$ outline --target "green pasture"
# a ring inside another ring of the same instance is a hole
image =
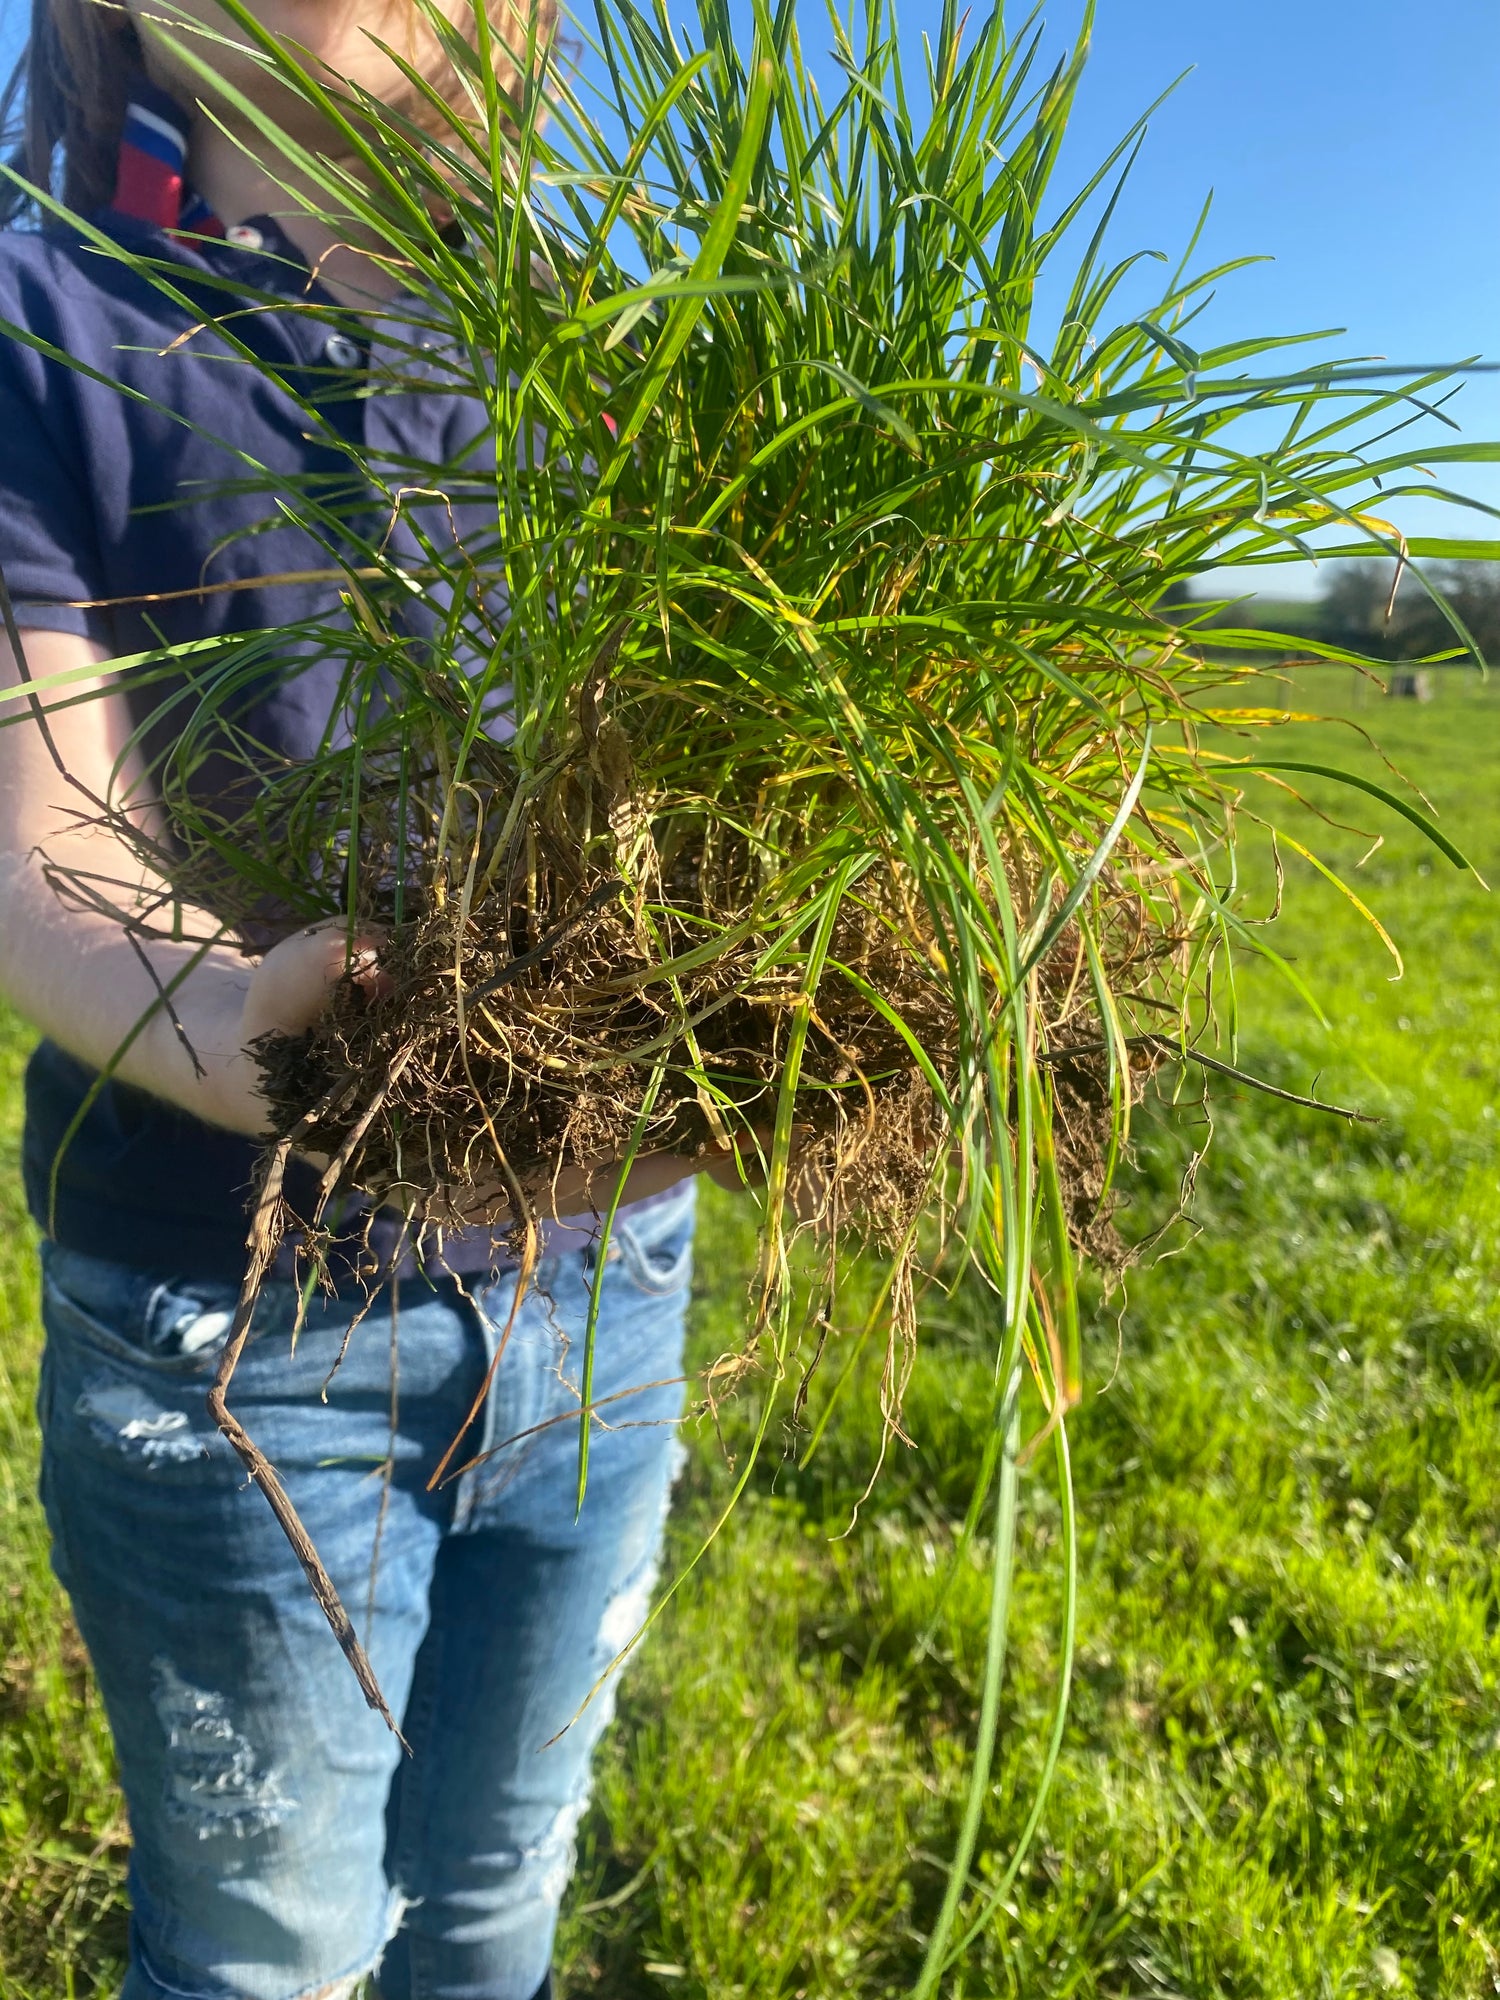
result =
[[[1386,841],[1352,877],[1405,953],[1405,978],[1353,907],[1287,851],[1284,911],[1267,937],[1321,997],[1326,1028],[1264,963],[1243,978],[1241,1064],[1272,1082],[1374,1112],[1379,1123],[1349,1125],[1220,1083],[1211,1090],[1212,1146],[1161,1256],[1091,1311],[1088,1396],[1070,1426],[1081,1522],[1080,1660],[1062,1766],[1040,1836],[945,1990],[965,2000],[1401,1994],[1457,2000],[1500,1992],[1500,1262],[1496,1155],[1500,906],[1371,801],[1341,802],[1321,783],[1316,797],[1343,826],[1297,817],[1299,839],[1350,868],[1380,832]],[[862,1505],[879,1444],[874,1370],[861,1367],[808,1468],[778,1450],[642,1651],[601,1766],[563,1934],[568,1995],[865,1999],[909,1990],[955,1836],[983,1649],[988,1557],[982,1540],[954,1559],[990,1406],[994,1331],[980,1295],[932,1302],[899,1443]],[[16,1084],[25,1036],[4,1038],[0,1303],[0,2000],[112,1994],[123,1947],[123,1825],[89,1673],[51,1582],[34,1494],[35,1292],[15,1174]],[[1291,695],[1296,707],[1346,711],[1421,785],[1484,874],[1500,880],[1500,690],[1453,672],[1427,707],[1354,697],[1347,674],[1314,674]],[[1026,1475],[1013,1667],[973,1918],[1025,1821],[1056,1689],[1061,1519],[1048,1451]],[[1141,1239],[1169,1219],[1205,1118],[1197,1075],[1142,1118],[1124,1226]],[[725,1198],[711,1208],[696,1307],[696,1350],[704,1361],[736,1343],[749,1242],[745,1217]],[[730,1482],[710,1427],[697,1434],[673,1534],[679,1560],[695,1550]],[[1278,745],[1377,775],[1380,764],[1354,733],[1294,723]],[[1270,911],[1274,872],[1263,854],[1252,901]],[[843,1363],[832,1346],[809,1415]]]

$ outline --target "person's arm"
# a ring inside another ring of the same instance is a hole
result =
[[[345,964],[344,935],[340,927],[291,938],[255,966],[228,943],[211,946],[171,995],[173,1008],[203,1071],[201,1077],[159,997],[152,975],[166,988],[201,951],[201,944],[141,940],[149,972],[117,918],[76,907],[47,881],[43,864],[91,876],[117,908],[143,911],[167,891],[116,833],[83,824],[92,812],[86,797],[58,771],[28,702],[11,700],[0,711],[0,991],[37,1027],[84,1063],[103,1068],[133,1034],[114,1074],[214,1124],[255,1136],[267,1129],[266,1109],[246,1043],[274,1029],[295,1033],[311,1023]],[[91,698],[63,708],[46,701],[49,731],[67,772],[87,791],[102,799],[132,728],[124,696],[101,677]],[[79,635],[33,628],[20,636],[33,680],[106,661],[102,647]],[[178,926],[186,938],[211,939],[220,928],[208,913],[183,905]],[[0,685],[11,689],[21,680],[9,647],[0,636]],[[170,922],[170,896],[154,925]],[[69,686],[70,697],[89,683]]]
[[[346,966],[345,930],[338,923],[293,935],[255,964],[231,945],[139,940],[152,968],[145,967],[118,917],[77,907],[46,878],[44,864],[94,877],[118,910],[145,909],[168,892],[120,836],[88,823],[90,802],[57,768],[27,701],[0,704],[0,994],[64,1049],[98,1069],[118,1055],[114,1075],[219,1126],[258,1137],[270,1123],[248,1043],[268,1032],[298,1033],[311,1025]],[[100,680],[68,684],[69,699],[92,685],[90,698],[59,709],[56,695],[44,701],[50,734],[67,773],[96,798],[104,798],[132,727],[124,695]],[[104,649],[81,636],[33,628],[20,636],[33,680],[89,666],[108,667]],[[609,1201],[614,1163],[603,1158],[592,1168],[568,1166],[555,1183],[558,1203],[568,1213]],[[698,1163],[658,1153],[642,1160],[629,1177],[628,1199],[656,1193],[698,1170]],[[503,1219],[509,1205],[498,1186],[454,1193],[448,1212],[469,1221]],[[209,913],[180,904],[177,926],[188,939],[212,939],[219,927]],[[191,964],[171,1003],[202,1072],[201,1077],[159,996],[152,972],[165,988]],[[0,686],[15,687],[20,679],[9,648],[0,636]],[[128,799],[133,773],[127,766],[114,781],[114,797]],[[372,947],[361,954],[366,976],[379,978]],[[152,926],[166,927],[171,896]]]

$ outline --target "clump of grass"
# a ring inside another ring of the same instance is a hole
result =
[[[1180,609],[1183,585],[1222,562],[1296,558],[1311,535],[1363,550],[1401,545],[1372,508],[1400,494],[1437,377],[1330,364],[1298,372],[1275,337],[1192,347],[1193,323],[1226,270],[1170,272],[1149,311],[1121,305],[1140,272],[1109,249],[1106,226],[1138,133],[1065,202],[1049,188],[1087,44],[1048,72],[1037,35],[945,7],[919,79],[904,75],[891,16],[868,0],[855,41],[836,19],[831,94],[804,60],[794,7],[756,7],[747,47],[720,0],[698,0],[695,49],[628,0],[595,13],[597,98],[544,50],[527,50],[516,94],[502,95],[484,15],[470,38],[428,14],[468,98],[461,114],[414,69],[422,122],[314,75],[230,5],[269,66],[331,115],[350,164],[305,156],[248,103],[239,105],[322,191],[328,214],[376,228],[418,300],[387,320],[391,387],[460,389],[474,422],[443,465],[360,452],[309,402],[306,417],[357,477],[277,485],[278,504],[320,538],[342,601],[336,616],[199,656],[176,747],[152,774],[172,817],[174,884],[245,936],[323,916],[384,929],[390,996],[341,991],[318,1029],[263,1051],[282,1134],[264,1185],[237,1339],[285,1220],[278,1175],[293,1142],[330,1155],[321,1203],[358,1191],[440,1231],[464,1190],[503,1189],[525,1280],[561,1169],[663,1149],[744,1160],[764,1218],[748,1333],[736,1369],[762,1392],[753,1452],[819,1363],[841,1239],[874,1240],[886,1270],[869,1322],[886,1328],[885,1421],[899,1425],[925,1216],[991,1292],[995,1325],[994,1586],[973,1793],[922,1990],[939,1976],[977,1833],[1003,1667],[1023,1375],[1035,1377],[1066,1488],[1065,1412],[1080,1392],[1076,1255],[1095,1246],[1136,1097],[1165,1050],[1194,1048],[1219,1012],[1235,1067],[1234,954],[1261,947],[1237,900],[1236,835],[1248,782],[1298,765],[1203,745],[1204,713],[1252,729],[1268,718],[1233,692],[1275,636],[1216,624],[1208,663]],[[336,659],[342,692],[321,754],[294,769],[266,764],[249,721],[268,679]],[[198,778],[229,737],[244,757],[243,807],[204,806]],[[792,1280],[799,1196],[825,1223],[811,1300]],[[1398,792],[1350,778],[1417,823],[1459,857]],[[579,1496],[591,1433],[585,1360]],[[1426,465],[1476,453],[1423,445]]]

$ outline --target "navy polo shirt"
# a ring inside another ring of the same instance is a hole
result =
[[[369,334],[316,285],[303,259],[271,218],[259,217],[216,240],[182,240],[158,223],[112,211],[93,219],[106,238],[168,265],[177,300],[73,228],[0,232],[0,556],[21,624],[85,633],[122,657],[168,642],[244,634],[341,613],[338,582],[254,582],[329,567],[328,550],[276,511],[275,475],[325,474],[330,498],[365,524],[389,519],[391,503],[338,446],[344,438],[396,488],[417,470],[485,449],[483,403],[461,389],[441,340],[427,336],[417,300],[382,307]],[[107,1084],[60,1158],[54,1215],[47,1214],[54,1157],[96,1076],[50,1042],[42,1043],[27,1071],[24,1164],[31,1213],[67,1247],[185,1278],[237,1281],[243,1268],[247,1201],[257,1153],[253,1142],[205,1124],[136,1088]],[[337,693],[338,663],[320,660],[292,679],[272,673],[246,724],[274,757],[305,758],[320,743]],[[189,676],[123,687],[152,753],[171,743],[174,703],[192,690]],[[472,499],[468,510],[424,509],[421,525],[437,544],[494,531],[494,509]],[[444,1266],[472,1275],[497,1262],[488,1230],[446,1242]],[[235,357],[218,319],[256,352],[260,367]],[[312,1191],[306,1170],[288,1184],[294,1210]],[[422,560],[404,517],[396,526],[397,545]],[[229,779],[209,762],[196,781],[208,790]],[[175,109],[156,96],[156,115]]]

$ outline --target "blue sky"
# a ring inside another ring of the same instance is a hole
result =
[[[1099,157],[1113,137],[1178,73],[1192,71],[1157,116],[1120,219],[1119,242],[1175,250],[1189,233],[1205,192],[1216,194],[1206,253],[1212,258],[1258,251],[1275,259],[1231,281],[1220,324],[1279,332],[1346,326],[1338,350],[1418,363],[1500,355],[1500,6],[1488,0],[1142,0],[1100,0],[1093,52],[1072,136],[1078,168]],[[1468,435],[1500,439],[1500,377],[1470,380],[1453,408]],[[1415,502],[1398,519],[1409,532],[1486,532]],[[1500,469],[1464,472],[1464,488],[1500,506]],[[1077,6],[1047,10],[1058,28],[1077,20]]]
[[[1216,202],[1205,256],[1264,253],[1275,260],[1236,279],[1221,306],[1221,325],[1281,332],[1345,326],[1338,350],[1421,363],[1500,354],[1500,4],[1491,0],[1176,0],[1100,0],[1093,49],[1062,180],[1084,173],[1175,76],[1192,71],[1158,115],[1119,220],[1119,245],[1180,250],[1210,189]],[[1500,437],[1500,378],[1478,379],[1466,386],[1456,406],[1470,435]],[[0,0],[0,52],[8,61],[20,41],[25,13],[21,0]],[[1078,21],[1081,0],[1056,0],[1045,12],[1059,49]],[[1466,474],[1464,485],[1500,507],[1500,470]],[[1437,531],[1438,510],[1413,503],[1400,521],[1411,532]],[[909,0],[901,17],[912,38],[938,11]],[[806,0],[806,34],[816,41],[822,0]]]

